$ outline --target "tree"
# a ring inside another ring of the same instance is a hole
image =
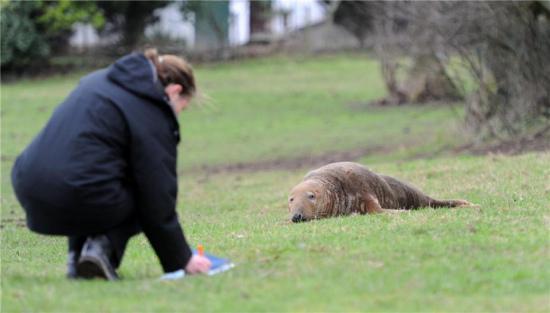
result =
[[[448,74],[446,62],[453,58],[471,73],[471,79],[475,85],[475,91],[466,98],[466,120],[468,127],[481,137],[499,137],[519,135],[533,126],[549,123],[550,115],[550,64],[547,59],[550,54],[550,9],[547,1],[499,2],[410,2],[406,1],[390,2],[345,2],[339,5],[353,5],[355,11],[371,18],[369,24],[352,14],[346,23],[365,30],[361,34],[371,41],[375,52],[382,60],[390,92],[402,92],[394,74],[396,60],[408,55],[414,60],[413,65],[426,56],[439,72]],[[460,76],[446,75],[449,82],[464,95],[464,84]],[[413,74],[410,81],[418,81],[418,74]]]
[[[250,30],[249,37],[251,42],[268,42],[269,40],[268,36],[271,31],[269,27],[269,22],[272,16],[272,5],[271,1],[267,1],[249,1],[249,9],[250,15],[249,22]]]
[[[371,7],[372,3],[363,3],[356,1],[346,1],[344,2],[340,2],[333,13],[333,21],[338,25],[342,26],[354,35],[359,42],[361,47],[365,47],[365,40],[368,34],[373,31],[373,25],[372,25],[374,18],[373,14],[375,11],[375,7]],[[326,4],[329,5],[331,1],[327,0]]]
[[[46,57],[50,54],[50,49],[48,44],[37,28],[37,26],[32,17],[38,10],[40,4],[36,2],[10,2],[2,8],[1,15],[1,64],[3,69],[18,66],[23,66]]]
[[[104,16],[93,2],[78,2],[67,0],[60,0],[56,1],[46,1],[42,2],[42,8],[43,14],[37,18],[37,22],[43,26],[47,40],[52,48],[52,53],[64,51],[68,45],[69,38],[72,34],[72,26],[77,22],[88,23],[97,28],[103,26],[105,21]]]
[[[427,49],[412,51],[408,49],[411,45],[407,41],[407,32],[410,27],[410,16],[399,14],[399,8],[404,4],[380,1],[344,1],[339,4],[333,15],[334,22],[344,27],[356,37],[361,47],[365,48],[370,45],[381,63],[382,72],[389,95],[376,103],[387,105],[399,105],[407,103],[416,103],[430,101],[454,101],[462,99],[462,95],[448,76],[445,66],[446,61],[438,57],[435,50]],[[405,55],[411,58],[410,65],[402,62]],[[405,70],[404,78],[400,78],[399,72]]]
[[[101,26],[103,22],[103,17],[92,2],[73,2],[65,0],[47,2],[37,1],[10,1],[2,4],[1,21],[1,61],[2,69],[15,69],[35,64],[47,63],[49,57],[52,51],[58,51],[64,48],[71,33],[71,27],[76,22],[88,22],[97,27]]]
[[[106,20],[105,27],[99,32],[103,35],[119,34],[122,47],[125,52],[133,50],[137,45],[144,34],[146,26],[156,22],[159,18],[153,13],[156,9],[164,7],[173,1],[95,1],[96,6],[101,9]]]
[[[502,137],[520,134],[539,124],[548,125],[550,121],[550,64],[547,59],[550,54],[550,9],[537,0],[528,2],[484,3],[475,4],[471,3],[467,6],[456,8],[448,13],[452,18],[466,10],[471,18],[468,29],[455,24],[442,31],[455,31],[460,37],[448,39],[448,44],[458,52],[472,74],[477,85],[477,89],[467,103],[467,123],[475,132],[495,137]]]

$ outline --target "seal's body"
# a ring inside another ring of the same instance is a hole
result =
[[[441,207],[455,207],[472,205],[466,200],[435,200],[414,187],[391,177],[377,174],[359,164],[350,162],[340,162],[332,163],[312,171],[305,176],[303,181],[292,189],[289,198],[289,211],[294,222],[354,213],[364,214],[369,213],[378,213],[391,210],[407,210],[428,207],[436,208]]]

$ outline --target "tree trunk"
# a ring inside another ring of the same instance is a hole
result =
[[[435,55],[421,55],[414,59],[411,67],[406,74],[406,78],[401,82],[397,78],[398,63],[394,61],[382,57],[382,74],[389,94],[387,98],[378,101],[379,104],[386,105],[398,105],[414,103],[421,103],[433,101],[457,101],[463,99],[460,93],[446,73],[444,66]]]

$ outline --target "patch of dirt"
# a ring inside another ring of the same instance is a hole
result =
[[[17,157],[6,155],[1,155],[0,160],[3,162],[14,162],[16,158]]]
[[[399,104],[391,103],[386,103],[384,98],[379,100],[367,101],[351,101],[344,104],[350,111],[356,111],[360,112],[365,111],[380,110],[384,110],[390,107],[407,106],[421,107],[425,108],[438,107],[448,107],[452,108],[456,107],[459,103],[455,101],[444,101],[434,100],[422,102],[406,103]]]
[[[26,227],[26,222],[25,218],[3,218],[2,220],[1,218],[0,228],[4,228],[6,224],[13,224],[18,227]]]
[[[185,170],[185,174],[192,173],[202,174],[207,177],[211,175],[222,173],[247,173],[272,170],[297,170],[306,168],[313,169],[332,162],[349,161],[355,161],[362,157],[369,155],[380,155],[389,154],[403,147],[402,145],[397,145],[393,146],[374,146],[357,148],[345,151],[337,151],[329,152],[319,155],[306,155],[293,158],[283,158],[271,160],[265,160],[254,162],[243,162],[210,166],[204,166],[196,167]],[[448,147],[434,152],[426,153],[420,153],[409,157],[410,160],[433,157],[437,155],[448,153],[452,155],[463,154],[472,154],[476,155],[497,154],[514,155],[534,151],[550,151],[550,126],[545,129],[529,137],[519,139],[503,141],[495,144],[485,145],[477,145],[469,144],[458,147]],[[414,145],[413,142],[408,145]]]
[[[208,166],[194,167],[184,172],[201,173],[207,175],[223,173],[242,173],[263,171],[272,170],[293,170],[305,168],[314,168],[329,163],[343,161],[354,161],[364,156],[371,154],[387,154],[399,148],[399,146],[374,146],[358,148],[346,151],[337,151],[329,152],[319,155],[306,155],[293,158],[284,158],[272,160],[266,160],[246,163],[242,162],[231,164],[227,164]]]
[[[453,149],[453,153],[457,154],[462,153],[470,153],[476,155],[494,154],[515,155],[533,151],[550,151],[550,126],[547,126],[546,128],[530,136],[522,138],[506,140],[491,144],[483,145],[479,145],[469,144]]]

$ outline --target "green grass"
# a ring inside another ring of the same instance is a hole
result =
[[[238,265],[235,269],[215,277],[191,277],[175,282],[158,282],[161,269],[145,238],[140,235],[131,241],[120,272],[125,279],[118,283],[66,281],[63,276],[67,242],[62,238],[41,236],[29,232],[19,221],[23,216],[9,186],[9,170],[15,156],[44,124],[54,107],[76,83],[77,75],[2,86],[2,312],[48,311],[127,312],[140,311],[499,311],[550,311],[549,229],[550,225],[550,153],[535,153],[512,157],[502,156],[470,157],[437,153],[438,149],[459,144],[464,140],[457,127],[461,118],[452,108],[431,106],[382,109],[353,105],[383,95],[377,64],[360,55],[335,55],[309,59],[271,58],[196,69],[199,81],[213,101],[209,106],[183,113],[181,123],[184,136],[180,150],[180,193],[178,208],[187,236],[192,244],[203,243],[207,250],[232,258]],[[205,166],[287,159],[370,146],[391,147],[387,151],[365,156],[359,160],[376,171],[402,178],[439,198],[464,198],[480,205],[480,209],[442,210],[427,209],[396,215],[356,216],[330,219],[295,225],[287,223],[286,194],[308,169],[209,174],[196,169]],[[427,153],[431,158],[409,160]]]
[[[366,102],[383,96],[385,92],[380,76],[378,64],[362,55],[341,55],[302,60],[283,58],[256,60],[215,67],[199,68],[196,73],[200,89],[212,99],[201,107],[196,107],[184,113],[180,119],[183,137],[180,149],[180,167],[185,168],[209,165],[298,157],[306,154],[317,155],[327,151],[347,150],[365,146],[391,145],[396,147],[407,146],[421,142],[438,144],[443,137],[447,140],[457,134],[458,114],[448,106],[416,108],[367,109]],[[42,127],[55,107],[77,83],[79,76],[38,81],[31,80],[2,88],[3,141],[7,143],[3,148],[2,155],[12,160]]]

